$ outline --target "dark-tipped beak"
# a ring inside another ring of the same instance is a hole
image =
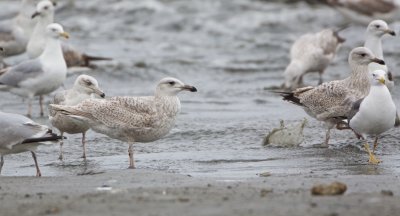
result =
[[[100,94],[100,97],[105,98],[105,93],[101,93],[103,94]]]
[[[192,92],[197,92],[197,89],[193,86],[187,85],[185,85],[181,88],[184,90],[186,90]]]
[[[396,34],[394,30],[388,29],[384,32],[392,36],[396,36]]]
[[[377,64],[385,65],[385,62],[382,60],[377,58],[373,58],[375,59],[372,59],[372,62],[379,63]]]
[[[32,14],[31,18],[33,19],[37,16],[41,14],[38,12],[34,12],[36,13]]]

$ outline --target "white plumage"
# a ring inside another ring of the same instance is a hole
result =
[[[387,79],[386,71],[378,70],[370,73],[371,86],[368,95],[364,98],[356,102],[353,106],[351,114],[349,117],[349,126],[357,133],[366,138],[366,135],[370,135],[375,137],[374,151],[376,147],[379,135],[394,127],[396,115],[396,108],[389,91],[385,83]],[[378,163],[379,161],[370,152],[370,163]],[[365,147],[369,150],[368,144]]]

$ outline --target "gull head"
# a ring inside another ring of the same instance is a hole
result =
[[[368,48],[364,47],[358,47],[354,49],[353,49],[350,54],[349,57],[349,62],[350,64],[354,63],[358,65],[367,65],[373,62],[383,65],[385,65],[385,62],[382,60],[375,57],[375,56]]]
[[[376,86],[385,85],[388,78],[387,77],[387,73],[385,71],[381,70],[376,70],[372,72],[370,72],[370,81],[371,85]]]
[[[36,10],[32,16],[32,19],[38,16],[45,17],[53,13],[54,13],[54,3],[52,1],[44,0],[38,3],[36,7]]]
[[[175,78],[163,78],[158,84],[156,90],[156,95],[167,96],[176,96],[179,92],[184,91],[197,92],[197,89],[193,86],[187,85],[185,84],[181,81]]]
[[[69,34],[63,30],[63,27],[59,24],[55,23],[51,23],[53,24],[48,25],[46,29],[46,33],[48,37],[58,39],[61,37],[63,37],[67,39],[69,38]]]
[[[381,37],[386,34],[388,34],[394,36],[396,35],[394,30],[390,29],[385,21],[381,20],[375,20],[371,22],[370,23],[367,28],[367,34],[375,36],[380,38]]]
[[[94,94],[99,96],[102,98],[106,97],[105,96],[105,93],[100,89],[97,81],[94,77],[86,75],[79,75],[75,81],[74,86],[73,88],[79,92],[84,93],[89,95]]]

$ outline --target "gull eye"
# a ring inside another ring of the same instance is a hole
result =
[[[363,53],[359,55],[362,57],[366,57],[366,55],[367,54]]]
[[[376,74],[372,74],[373,77],[376,77]]]
[[[46,6],[45,5],[44,10],[48,10],[48,6]]]
[[[167,83],[172,86],[176,84],[175,83],[174,81],[171,81]]]
[[[380,27],[380,25],[375,25],[375,27],[379,29]]]

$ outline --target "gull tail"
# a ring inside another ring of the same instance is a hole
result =
[[[41,137],[35,138],[26,139],[21,143],[24,144],[35,143],[40,142],[57,141],[63,139],[65,139],[65,137],[59,136],[57,134],[53,133],[51,129],[49,129],[46,134]]]
[[[93,61],[110,61],[114,59],[110,58],[104,57],[91,56],[86,54],[82,54],[82,58],[84,63],[85,64],[81,66],[90,67],[90,63]]]
[[[275,91],[272,92],[276,93],[281,95],[279,96],[282,96],[284,101],[288,101],[299,106],[303,106],[303,105],[300,101],[300,99],[296,96],[294,92]]]

